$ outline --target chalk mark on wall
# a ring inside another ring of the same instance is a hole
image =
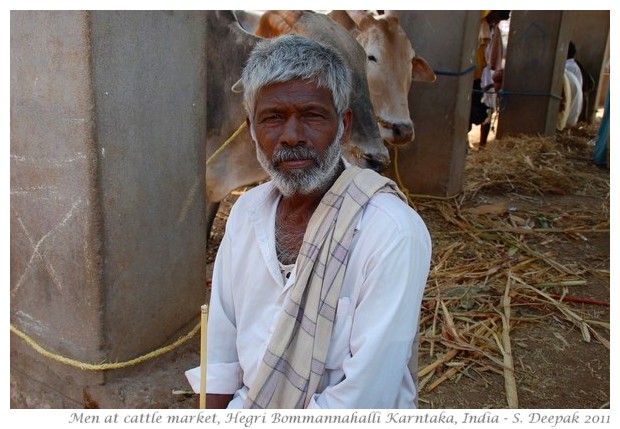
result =
[[[36,243],[16,209],[12,208],[15,218],[23,229],[24,233],[32,247],[32,253],[24,270],[11,293],[12,296],[24,283],[28,273],[32,270],[35,261],[42,260],[55,285],[62,291],[62,283],[53,266],[45,256],[45,243],[63,228],[74,215],[76,210],[81,203],[81,199],[74,202],[72,206],[59,223],[40,238]]]

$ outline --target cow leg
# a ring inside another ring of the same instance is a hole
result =
[[[480,125],[480,137],[479,148],[481,148],[485,147],[488,139],[489,131],[490,133],[491,123],[489,122],[485,122]]]

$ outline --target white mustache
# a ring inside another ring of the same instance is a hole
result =
[[[272,158],[272,163],[276,165],[282,162],[289,161],[305,160],[309,159],[314,161],[321,166],[322,161],[318,153],[313,149],[308,148],[306,147],[300,146],[298,147],[294,147],[281,149],[273,153]]]

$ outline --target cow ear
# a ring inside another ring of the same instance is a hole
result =
[[[352,20],[350,15],[346,11],[342,10],[333,10],[326,14],[333,20],[350,32],[357,28],[357,24]]]
[[[360,10],[347,10],[347,13],[359,28],[363,29],[367,27],[374,19],[374,18],[371,12]]]
[[[233,84],[231,88],[232,92],[237,93],[242,93],[243,91],[243,84],[241,79],[240,79],[234,84]]]
[[[433,70],[427,62],[421,57],[415,56],[412,60],[412,79],[416,81],[433,82],[436,80],[436,76]]]

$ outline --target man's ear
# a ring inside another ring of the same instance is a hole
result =
[[[255,137],[252,130],[252,125],[250,120],[248,116],[247,115],[245,119],[246,127],[247,127],[251,137],[251,141],[255,144],[256,144]]]
[[[345,145],[349,140],[351,136],[352,111],[349,107],[343,114],[341,119],[344,125],[344,130],[343,135],[341,138],[341,144]]]

